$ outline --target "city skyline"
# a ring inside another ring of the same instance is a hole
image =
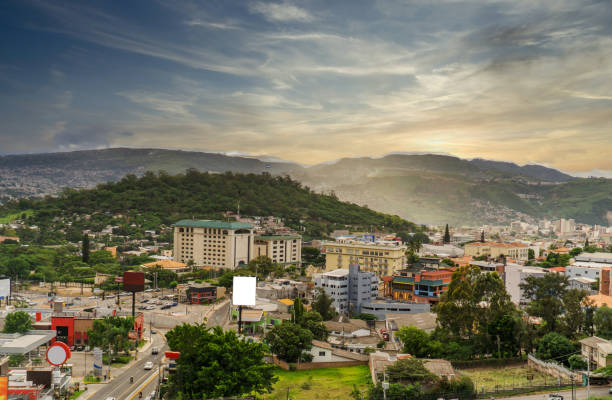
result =
[[[600,170],[602,176],[612,170],[612,162],[606,155],[612,148],[611,86],[608,78],[612,69],[611,9],[602,1],[501,1],[439,1],[396,2],[223,2],[218,4],[135,2],[119,7],[109,2],[8,2],[0,8],[3,38],[0,67],[0,116],[4,121],[0,137],[0,153],[6,154],[116,147],[152,147],[241,154],[264,154],[309,165],[345,157],[372,156],[401,152],[443,153],[465,158],[483,158],[516,162],[520,164],[537,163],[572,173]]]

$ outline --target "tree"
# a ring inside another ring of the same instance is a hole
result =
[[[208,328],[203,324],[182,324],[169,331],[166,336],[170,350],[180,352],[180,356],[176,361],[177,365],[176,372],[170,375],[168,391],[171,398],[193,399],[214,398],[240,396],[255,392],[260,394],[271,391],[273,384],[278,380],[274,375],[274,366],[265,363],[265,357],[267,353],[267,347],[263,344],[255,342],[250,342],[238,337],[234,331],[223,331],[221,327]]]
[[[113,354],[117,354],[121,352],[128,352],[134,348],[135,342],[129,338],[129,333],[134,327],[134,321],[133,317],[128,317],[108,316],[100,320],[94,320],[92,329],[88,331],[89,343],[94,346],[103,349],[111,348]]]
[[[446,244],[450,243],[451,239],[450,232],[449,233],[449,228],[448,224],[446,224],[445,229],[445,231],[443,239],[443,243]]]
[[[429,353],[429,343],[430,339],[428,333],[418,328],[411,326],[406,326],[401,328],[396,334],[403,344],[403,352],[419,358],[425,358]]]
[[[583,330],[585,326],[585,312],[584,307],[589,305],[584,303],[589,293],[587,291],[578,289],[569,289],[562,296],[564,312],[563,315],[563,332],[570,338],[576,338]]]
[[[82,262],[87,263],[89,263],[90,248],[89,235],[85,234],[82,239]]]
[[[589,243],[588,236],[585,241],[584,247],[586,248],[589,247]]]
[[[325,254],[322,254],[318,248],[306,246],[302,248],[302,263],[306,265],[322,266],[325,265]]]
[[[293,307],[292,322],[296,323],[300,323],[304,314],[304,307],[300,299],[297,297],[294,301]]]
[[[32,322],[30,317],[28,313],[24,311],[18,311],[11,313],[7,314],[5,320],[5,324],[3,329],[3,333],[25,333],[32,329]]]
[[[260,256],[249,261],[247,268],[252,272],[258,277],[264,278],[273,273],[277,273],[282,271],[282,267],[271,259],[265,256]]]
[[[565,276],[555,273],[550,273],[543,277],[538,277],[530,276],[526,277],[525,282],[519,285],[524,297],[531,300],[526,307],[528,314],[542,318],[546,324],[544,328],[549,332],[556,332],[559,319],[564,310],[563,301],[563,296],[567,290],[568,280]]]
[[[317,288],[318,292],[312,304],[312,310],[318,312],[322,316],[323,320],[331,320],[336,314],[333,306],[332,305],[333,301],[322,288]]]
[[[313,358],[310,354],[305,352],[311,348],[311,343],[314,335],[308,330],[296,324],[286,322],[280,325],[277,325],[270,331],[266,335],[266,340],[270,345],[270,350],[281,359],[287,362],[308,361]]]
[[[108,250],[99,250],[92,253],[88,254],[89,262],[91,265],[106,264],[112,264],[117,262],[117,261]]]
[[[576,351],[575,347],[568,338],[555,332],[550,332],[542,337],[539,342],[536,355],[541,360],[547,361],[548,360],[554,360],[561,363],[566,363],[570,355]]]
[[[569,255],[572,257],[575,257],[582,253],[582,249],[579,247],[575,247],[569,251]]]
[[[313,334],[313,338],[319,340],[326,340],[329,334],[329,332],[326,327],[321,316],[318,312],[314,311],[310,311],[305,313],[304,313],[299,323],[302,327],[309,330]]]
[[[612,339],[612,308],[607,307],[605,304],[596,310],[593,318],[597,336],[607,339]]]
[[[587,368],[587,364],[582,355],[578,354],[573,354],[575,355],[570,356],[568,360],[569,366],[570,364],[570,369],[575,370],[586,370]]]
[[[528,260],[534,260],[535,258],[535,253],[533,249],[529,248],[528,251]]]
[[[426,369],[422,361],[415,358],[398,359],[394,364],[388,366],[386,370],[390,383],[401,383],[405,385],[408,384],[414,385],[415,384],[433,384],[438,383],[439,379],[438,377]]]
[[[486,241],[485,242],[485,237],[484,230],[482,231],[481,232],[480,242],[485,243]]]

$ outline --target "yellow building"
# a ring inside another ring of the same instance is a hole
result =
[[[183,263],[188,263],[191,259],[196,266],[233,269],[239,266],[247,264],[254,256],[254,229],[251,224],[240,222],[230,222],[206,220],[181,220],[174,224],[174,260]]]
[[[350,264],[359,264],[361,271],[373,272],[379,277],[393,275],[395,271],[403,269],[405,264],[407,247],[398,243],[378,243],[364,242],[349,240],[342,240],[334,242],[323,242],[322,246],[326,255],[326,270],[331,271],[341,268],[347,270]]]
[[[469,243],[464,246],[464,256],[469,256],[473,257],[486,256],[493,258],[497,258],[503,255],[508,258],[512,258],[521,261],[526,261],[528,258],[528,245],[521,243],[507,243],[485,242],[486,243],[478,242],[472,242],[474,243]]]
[[[265,256],[280,264],[287,265],[291,264],[300,265],[301,261],[301,248],[302,238],[298,235],[267,235],[263,236],[255,236],[255,250],[254,257]]]

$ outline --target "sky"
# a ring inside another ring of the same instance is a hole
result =
[[[269,155],[310,165],[343,157],[374,156],[395,152],[430,152],[547,165],[571,172],[598,171],[606,175],[612,168],[612,9],[609,1],[529,0],[294,1],[222,0],[192,1],[60,1],[10,0],[0,3],[0,154],[11,154],[116,147],[151,147]]]

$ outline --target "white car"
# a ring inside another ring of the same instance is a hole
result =
[[[149,361],[144,364],[144,370],[151,370],[153,367],[153,363],[150,361]]]
[[[116,398],[114,397],[107,397],[106,400],[116,400]]]

